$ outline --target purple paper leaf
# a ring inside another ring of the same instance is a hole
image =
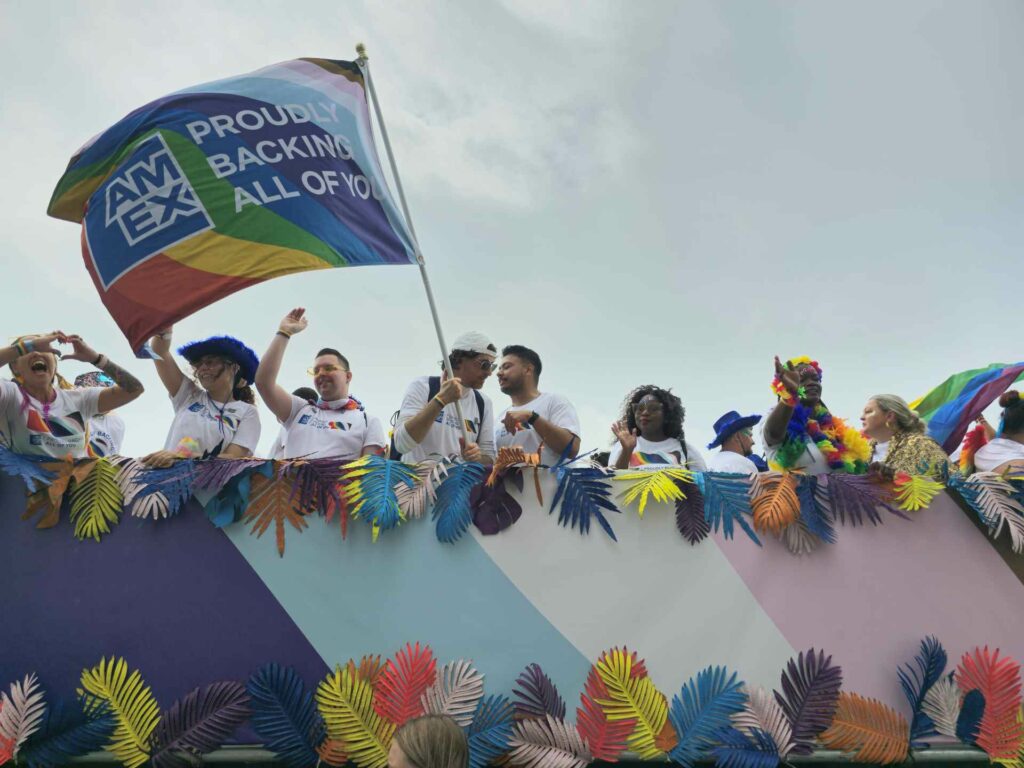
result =
[[[874,525],[880,524],[882,520],[877,508],[882,507],[891,513],[904,519],[910,519],[900,510],[889,503],[891,498],[888,489],[870,475],[856,475],[844,473],[834,473],[818,477],[818,488],[827,490],[827,499],[819,489],[817,503],[831,508],[834,519],[845,525],[848,519],[851,526],[864,525],[864,517]]]
[[[517,700],[514,703],[516,720],[535,719],[544,719],[547,714],[558,720],[563,720],[565,716],[566,706],[555,685],[538,664],[534,663],[526,667],[517,679],[513,693]]]
[[[792,730],[793,748],[790,754],[805,755],[813,753],[815,737],[830,726],[835,714],[842,680],[841,668],[831,663],[831,656],[826,657],[823,651],[816,652],[813,648],[804,653],[800,653],[796,659],[790,659],[781,677],[782,694],[775,690],[775,696],[790,724]]]
[[[291,479],[293,483],[293,497],[297,497],[298,510],[304,514],[316,513],[325,514],[327,510],[341,507],[342,503],[339,484],[345,471],[343,462],[332,458],[310,460],[293,466],[291,473]]]
[[[524,487],[524,477],[525,471],[523,467],[510,467],[505,472],[503,477],[512,483],[513,486],[522,494]]]
[[[197,491],[209,491],[218,492],[235,477],[245,471],[261,466],[267,460],[263,459],[224,459],[216,458],[196,462],[196,471],[193,483],[193,489]]]
[[[150,739],[152,765],[156,768],[186,768],[195,763],[198,756],[219,748],[249,716],[249,697],[244,686],[236,681],[215,682],[201,689],[195,689],[173,704],[161,718],[153,732]]]
[[[480,483],[473,488],[470,495],[470,502],[474,525],[485,535],[493,535],[508,528],[519,520],[523,510],[520,505],[509,493],[502,480],[498,480],[493,487],[489,487],[484,483]]]
[[[679,531],[686,540],[693,546],[703,540],[709,535],[710,527],[705,517],[704,508],[704,499],[698,486],[694,483],[679,484],[686,496],[676,501],[676,524]]]

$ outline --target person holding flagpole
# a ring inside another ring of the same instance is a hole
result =
[[[255,353],[240,341],[228,336],[215,336],[179,347],[178,352],[192,365],[195,381],[185,377],[170,353],[172,330],[168,329],[149,340],[151,348],[159,357],[154,362],[159,376],[170,397],[175,415],[163,449],[143,457],[141,461],[149,467],[169,467],[178,459],[216,456],[223,458],[244,458],[252,455],[258,443],[261,429],[254,396],[249,385],[254,380],[259,361]]]
[[[256,373],[256,387],[263,400],[281,423],[285,432],[283,458],[336,458],[342,461],[350,461],[366,454],[383,455],[387,442],[380,419],[367,414],[361,403],[348,393],[352,375],[348,359],[335,349],[325,348],[319,351],[309,372],[313,377],[318,399],[312,402],[291,394],[276,382],[289,340],[309,326],[304,308],[294,308],[282,319]]]

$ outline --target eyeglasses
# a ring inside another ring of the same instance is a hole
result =
[[[223,366],[227,366],[233,362],[222,358],[214,356],[205,356],[191,363],[193,370],[198,370],[205,367],[213,367],[218,365]]]
[[[632,404],[632,411],[635,413],[645,412],[650,413],[658,412],[663,410],[663,405],[659,402],[646,402],[643,401]]]
[[[498,366],[497,363],[484,357],[478,361],[481,370],[485,372],[490,372],[496,370]],[[444,361],[439,361],[438,365],[443,369],[445,365]]]
[[[307,370],[307,374],[314,377],[320,375],[321,373],[330,374],[340,371],[346,372],[349,370],[336,364],[324,364],[322,365],[317,365],[308,369]]]

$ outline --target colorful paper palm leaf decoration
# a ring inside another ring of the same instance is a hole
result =
[[[553,682],[543,671],[539,665],[534,663],[527,666],[517,679],[513,692],[515,699],[515,716],[517,720],[534,718],[539,719],[549,715],[558,720],[564,720],[566,711],[566,705]]]
[[[69,461],[49,461],[40,465],[52,475],[47,487],[32,495],[22,519],[28,519],[38,514],[40,518],[36,524],[37,528],[48,528],[57,526],[65,497],[76,483],[84,479],[92,469],[96,459],[89,459],[76,463]]]
[[[836,538],[831,511],[827,501],[827,494],[819,493],[817,489],[817,480],[815,476],[804,475],[796,478],[797,487],[796,491],[799,502],[799,519],[796,524],[803,526],[811,534],[819,540],[829,543],[834,543]]]
[[[611,478],[615,481],[629,484],[617,494],[624,506],[628,506],[639,500],[638,515],[642,517],[649,499],[653,498],[655,502],[662,503],[675,502],[685,498],[683,484],[694,485],[694,473],[683,467],[669,467],[662,469],[631,472],[618,472]]]
[[[107,705],[116,722],[116,727],[106,748],[127,768],[136,768],[146,762],[150,755],[150,738],[159,720],[159,707],[150,689],[145,684],[137,670],[130,671],[127,662],[122,658],[102,659],[94,668],[82,670],[80,696],[87,694]]]
[[[791,726],[785,713],[771,692],[759,686],[745,688],[747,697],[742,710],[732,715],[733,727],[738,730],[754,742],[751,746],[756,747],[760,744],[755,733],[759,731],[770,737],[777,759],[785,760],[793,747]],[[737,749],[744,745],[736,744]],[[751,748],[745,745],[744,749]]]
[[[832,473],[817,477],[818,483],[823,484],[828,493],[829,504],[834,518],[844,525],[859,526],[865,524],[865,519],[874,525],[881,524],[882,520],[879,510],[881,508],[906,519],[904,514],[890,504],[892,500],[890,487],[882,483],[873,475],[856,475],[845,473]]]
[[[895,493],[894,497],[900,509],[907,511],[916,511],[927,508],[934,497],[945,489],[945,485],[936,481],[927,475],[911,475],[903,473],[898,473],[893,484]]]
[[[504,478],[492,485],[478,484],[471,489],[470,504],[472,512],[472,522],[483,535],[494,535],[510,527],[518,521],[522,514],[522,508],[518,501],[512,497],[507,488]]]
[[[44,457],[29,456],[15,453],[0,445],[0,471],[7,475],[20,478],[25,485],[28,493],[34,493],[47,487],[54,476],[53,472],[45,468],[44,464],[49,460]]]
[[[342,478],[345,471],[344,466],[335,459],[292,460],[287,475],[293,487],[293,498],[299,512],[306,515],[321,514],[330,522],[336,513],[339,516],[342,538],[346,538],[348,516],[342,489]]]
[[[935,725],[924,710],[925,695],[942,678],[947,662],[947,654],[937,638],[929,636],[921,641],[920,651],[915,657],[913,663],[899,669],[898,675],[902,690],[909,705],[911,713],[910,736],[911,747],[916,749],[920,741],[937,733]]]
[[[554,512],[558,508],[558,521],[560,525],[576,529],[583,535],[589,533],[592,517],[597,522],[611,539],[617,540],[614,533],[602,510],[621,513],[611,498],[611,490],[608,484],[609,472],[601,468],[590,466],[566,467],[557,470],[558,484],[549,512]]]
[[[635,723],[634,728],[627,739],[627,747],[644,759],[661,758],[675,745],[674,733],[668,721],[668,706],[666,698],[655,686],[642,666],[637,670],[636,654],[624,649],[614,648],[602,654],[595,666],[599,676],[607,691],[608,698],[597,701],[610,722],[629,720]]]
[[[447,474],[448,465],[442,461],[425,461],[415,465],[415,471],[418,478],[417,484],[409,485],[403,481],[395,482],[394,489],[400,508],[408,519],[415,519],[423,516],[436,500],[436,490]]]
[[[924,695],[921,705],[921,711],[931,722],[938,733],[947,736],[956,738],[957,722],[960,716],[963,696],[951,673],[950,675],[941,677],[929,688]]]
[[[28,738],[39,729],[46,711],[43,692],[39,685],[37,676],[33,673],[26,676],[23,681],[16,681],[12,683],[8,692],[0,694],[0,736],[8,743],[13,757],[17,758],[21,748]]]
[[[433,685],[423,694],[423,705],[425,713],[449,715],[463,728],[469,726],[484,691],[484,677],[467,660],[451,661],[443,667]]]
[[[484,481],[486,470],[482,465],[475,463],[459,463],[450,467],[446,477],[436,490],[436,497],[432,511],[432,519],[436,522],[435,529],[437,539],[443,543],[453,544],[468,530],[472,520],[472,509],[470,503],[470,494],[475,485]]]
[[[183,459],[166,468],[144,469],[136,475],[136,482],[141,483],[142,488],[135,494],[136,498],[159,494],[167,500],[167,516],[173,516],[179,513],[192,494],[192,485],[197,472],[195,459]]]
[[[385,668],[385,663],[380,655],[369,654],[361,657],[359,664],[357,665],[354,659],[349,659],[345,666],[352,676],[368,683],[372,687],[376,688]]]
[[[705,517],[712,530],[717,533],[721,527],[723,535],[727,540],[733,538],[734,526],[738,525],[755,544],[762,546],[759,539],[746,518],[752,515],[750,500],[752,481],[749,476],[742,475],[711,473],[698,473],[697,478],[704,500]]]
[[[469,768],[485,768],[505,756],[510,749],[514,722],[514,711],[512,703],[507,697],[499,695],[489,695],[480,699],[471,724],[467,730],[469,750]]]
[[[290,768],[307,768],[316,764],[318,757],[317,749],[324,745],[326,734],[325,725],[311,693],[295,670],[269,663],[253,674],[248,681],[246,688],[251,700],[251,722],[256,733],[263,739],[265,747]]]
[[[725,667],[707,667],[686,683],[679,694],[673,698],[670,717],[678,738],[678,743],[670,752],[671,759],[687,768],[692,768],[717,741],[720,732],[730,727],[734,715],[744,710],[746,697],[743,691],[743,682],[738,680],[736,673],[729,673]]]
[[[87,702],[83,702],[86,706],[82,709],[64,706],[60,703],[48,709],[42,727],[23,745],[17,760],[30,768],[54,768],[68,763],[74,758],[102,749],[109,741],[115,727],[115,719],[105,704],[90,707]],[[0,753],[0,765],[4,761]]]
[[[785,529],[784,528],[780,539],[790,553],[799,556],[809,554],[815,550],[822,540],[809,531],[803,520],[799,520]]]
[[[599,702],[609,700],[609,693],[596,666],[591,666],[576,714],[576,722],[578,731],[590,748],[595,760],[615,762],[626,748],[626,743],[636,724],[635,719],[610,720]]]
[[[171,514],[168,501],[164,494],[157,492],[146,495],[141,495],[144,487],[142,480],[143,475],[147,470],[141,462],[129,457],[113,457],[109,460],[117,469],[116,479],[122,493],[124,508],[135,518],[157,520],[166,518]]]
[[[117,469],[103,457],[93,463],[88,475],[74,485],[71,494],[70,519],[74,527],[74,535],[80,540],[91,538],[98,542],[102,536],[110,532],[112,526],[118,524],[123,502],[123,497],[117,481]]]
[[[675,508],[676,526],[683,537],[693,546],[709,536],[710,528],[705,512],[704,498],[699,486],[694,483],[688,485],[685,490],[685,497],[675,502]]]
[[[900,763],[908,759],[909,727],[905,718],[894,710],[873,699],[862,697],[854,693],[840,692],[836,713],[830,727],[821,734],[821,740],[828,747],[853,755],[853,761],[882,764]]]
[[[1000,657],[999,650],[991,651],[985,647],[964,655],[956,672],[956,681],[962,691],[978,690],[984,698],[985,706],[976,743],[994,760],[1015,758],[1019,752],[1024,735],[1017,720],[1017,714],[1021,704],[1020,664],[1008,657]]]
[[[785,528],[794,523],[800,518],[800,503],[797,494],[796,478],[790,473],[768,472],[757,475],[752,492],[751,506],[753,511],[754,527],[759,532],[770,532],[778,536]]]
[[[982,721],[986,708],[985,698],[980,690],[973,689],[966,692],[963,696],[960,712],[956,722],[955,737],[965,744],[972,745],[977,745]]]
[[[975,474],[955,487],[957,491],[978,515],[988,528],[991,536],[996,539],[1004,529],[1008,530],[1013,551],[1018,554],[1024,554],[1024,505],[1014,497],[1015,488],[1000,475],[989,472]]]
[[[524,768],[585,768],[593,759],[586,745],[574,727],[549,715],[543,718],[520,720],[515,723],[510,741],[511,751],[509,755],[509,761],[512,765]]]
[[[334,673],[329,674],[319,685],[316,692],[316,700],[330,739],[344,744],[350,759],[360,768],[386,768],[387,756],[395,726],[379,716],[373,706],[374,692],[371,682],[353,673],[349,667],[337,666]]]
[[[419,716],[424,712],[422,698],[427,690],[436,681],[436,661],[429,646],[425,646],[421,649],[418,641],[414,647],[410,644],[396,653],[395,657],[386,663],[375,685],[374,708],[379,716],[399,727],[409,720]]]
[[[1005,768],[1024,768],[1024,743],[1022,743],[1017,755],[1012,759],[1003,760],[997,761]],[[1019,727],[1024,728],[1024,708],[1018,709],[1017,720]]]
[[[393,529],[406,519],[394,491],[396,485],[403,484],[410,488],[418,482],[418,475],[413,467],[375,455],[368,454],[353,462],[345,465],[342,479],[345,483],[345,499],[352,518],[365,520],[371,525],[373,542],[377,540],[380,532]]]
[[[249,716],[249,697],[243,685],[235,681],[214,682],[203,688],[196,688],[171,706],[160,719],[152,734],[150,758],[153,768],[188,768],[194,765],[198,756],[218,749]]]
[[[292,502],[292,488],[285,478],[285,467],[275,468],[268,462],[269,471],[262,469],[256,471],[251,480],[249,503],[241,521],[251,525],[250,534],[255,534],[259,539],[273,523],[278,553],[283,557],[285,549],[285,523],[290,524],[299,534],[308,527],[305,517]]]
[[[719,744],[711,749],[711,754],[715,760],[716,768],[775,768],[780,762],[778,748],[770,735],[759,729],[749,731],[742,731],[732,727],[728,727],[719,732],[717,739]]]
[[[815,737],[830,725],[835,714],[842,678],[841,668],[831,663],[831,656],[826,657],[823,651],[816,652],[813,648],[804,653],[800,653],[796,659],[790,659],[781,677],[782,693],[775,691],[775,697],[788,719],[792,732],[793,746],[791,753],[795,755],[805,755],[813,752]]]

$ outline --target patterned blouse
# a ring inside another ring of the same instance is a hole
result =
[[[895,472],[904,472],[908,474],[928,475],[937,480],[945,480],[949,471],[949,463],[948,456],[937,442],[921,432],[905,432],[897,432],[890,440],[887,452],[883,464]]]

